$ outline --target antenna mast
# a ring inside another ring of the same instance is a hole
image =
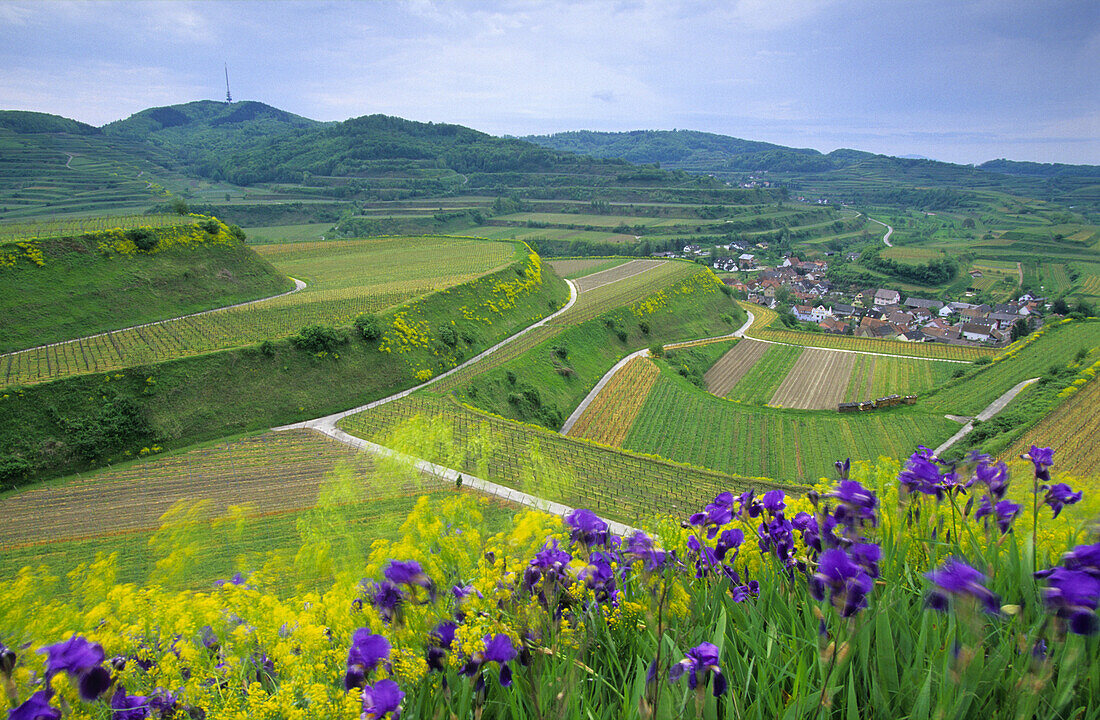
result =
[[[227,63],[225,65],[226,89],[226,104],[231,104],[232,100],[230,92],[228,72]]]

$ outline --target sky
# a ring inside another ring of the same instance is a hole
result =
[[[415,0],[362,2],[162,1],[147,3],[0,0],[0,109],[41,110],[100,126],[149,107],[225,97],[224,63],[228,64],[233,99],[257,100],[320,121],[380,113],[421,121],[459,123],[491,134],[520,136],[574,130],[692,129],[828,152],[843,147],[901,156],[915,155],[964,164],[996,159],[1100,164],[1100,3],[1095,0],[648,0],[613,2],[479,2]]]

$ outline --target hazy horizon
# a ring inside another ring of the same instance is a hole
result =
[[[495,135],[521,136],[579,130],[689,129],[828,152],[840,148],[973,164],[998,159],[1100,165],[1100,103],[1095,71],[1100,65],[1100,3],[1064,0],[1042,4],[986,0],[917,0],[885,4],[838,0],[742,0],[733,3],[677,2],[416,2],[222,2],[0,2],[0,108],[53,113],[99,126],[147,108],[225,96],[223,63],[228,62],[234,99],[252,99],[322,122],[379,113],[420,121],[456,123]]]

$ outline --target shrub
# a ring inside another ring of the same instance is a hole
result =
[[[620,341],[625,343],[628,338],[628,334],[625,330],[620,328],[615,331],[616,336]]]
[[[656,343],[649,346],[649,352],[652,357],[662,357],[664,354],[664,348],[662,344]]]
[[[214,218],[210,218],[199,222],[197,225],[211,235],[215,235],[219,232],[220,226],[219,221]]]
[[[567,360],[569,352],[567,346],[560,346],[554,345],[551,349],[552,354],[556,356],[562,360]]]
[[[983,356],[974,361],[975,366],[976,365],[982,366],[990,364],[993,360],[988,356]]]
[[[373,341],[378,340],[382,337],[383,331],[383,326],[381,321],[376,315],[364,313],[357,316],[354,321],[354,326],[361,337],[367,341]]]
[[[273,357],[275,354],[275,344],[270,340],[265,340],[259,344],[259,351],[266,357]]]
[[[140,251],[148,252],[154,249],[158,245],[159,240],[154,231],[148,228],[132,228],[126,232],[127,239],[131,240]]]
[[[458,344],[458,335],[452,327],[444,327],[440,332],[439,336],[441,341],[446,345],[453,348]]]
[[[650,324],[646,321],[640,321],[638,326],[641,332],[647,336],[650,332]]]
[[[313,352],[331,352],[349,340],[346,333],[331,326],[320,324],[304,326],[297,334],[291,337],[291,341],[297,348]]]

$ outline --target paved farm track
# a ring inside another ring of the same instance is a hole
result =
[[[756,363],[769,347],[768,343],[753,340],[746,338],[741,341],[718,360],[704,375],[704,381],[709,392],[718,396],[723,397],[730,392],[737,383]]]
[[[856,357],[852,354],[808,347],[801,355],[773,396],[769,404],[796,409],[835,409],[838,403],[843,401]]]

